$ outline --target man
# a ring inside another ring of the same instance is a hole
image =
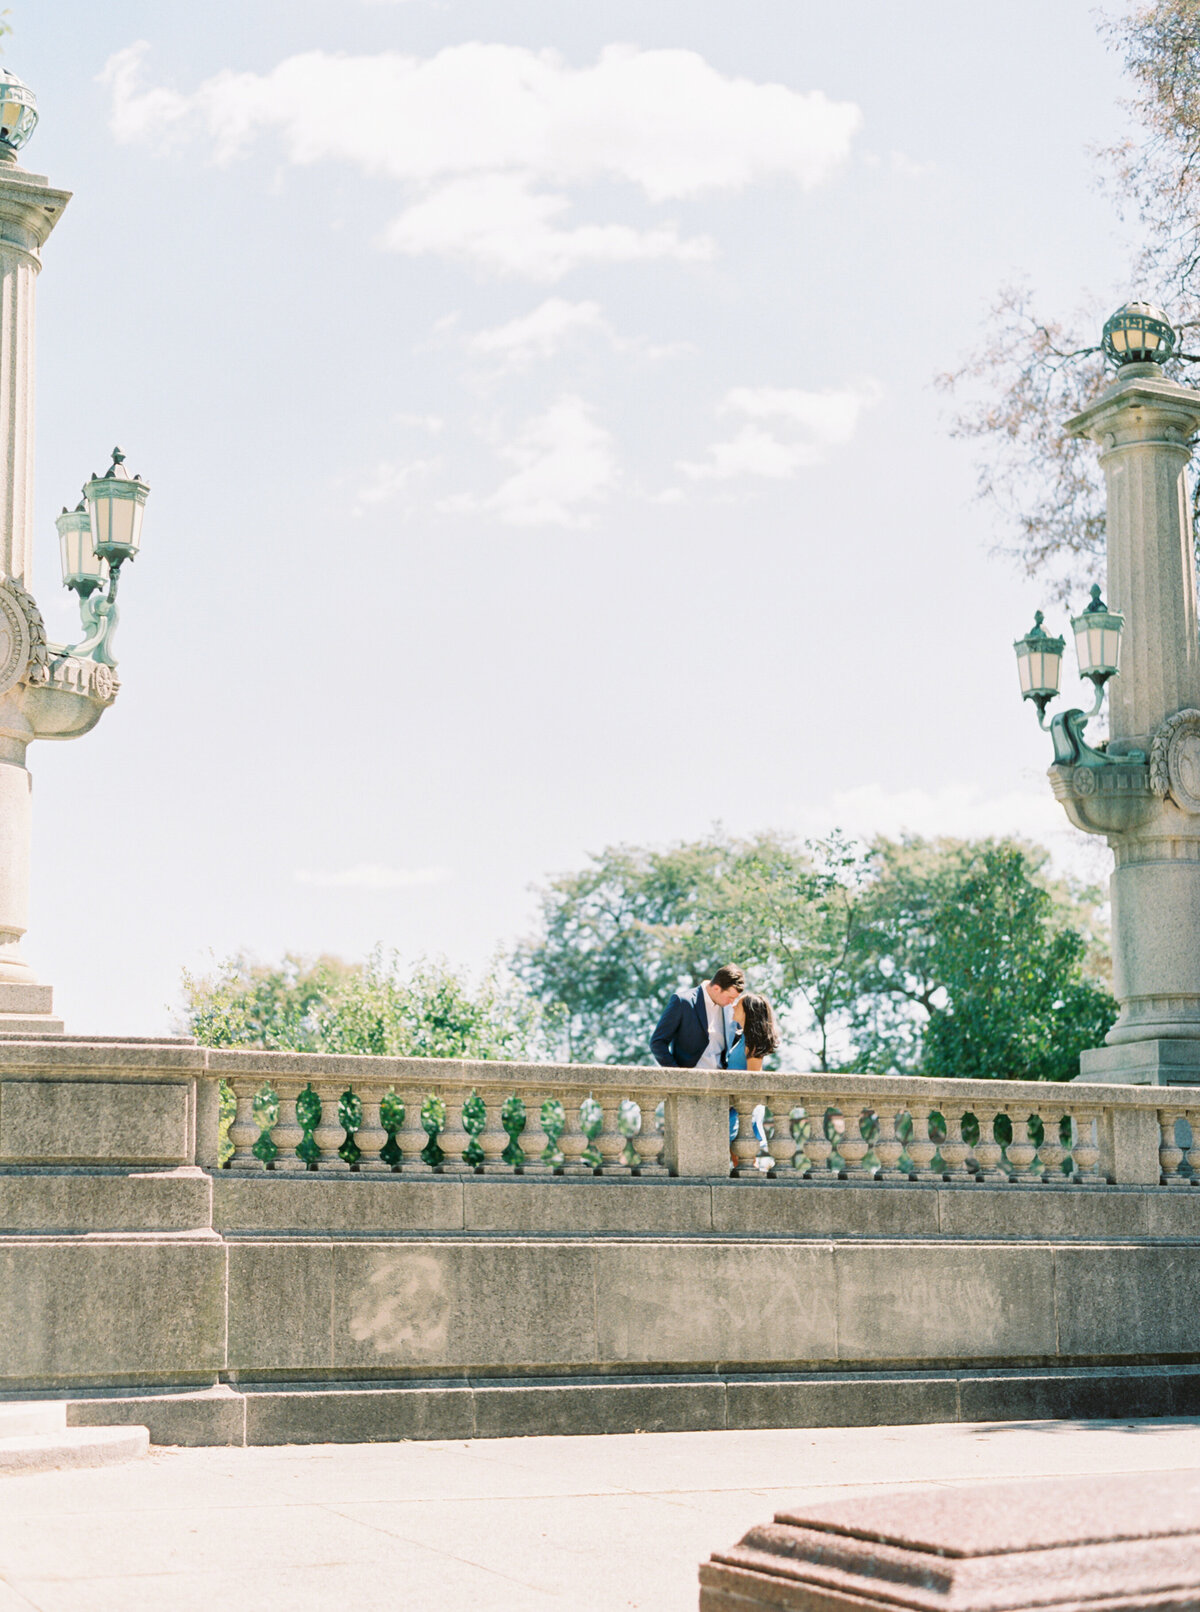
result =
[[[691,988],[680,988],[671,998],[651,1038],[651,1051],[658,1064],[667,1067],[703,1068],[724,1068],[727,1051],[733,1040],[727,1012],[745,991],[744,971],[734,965],[726,965],[716,970],[711,980]]]

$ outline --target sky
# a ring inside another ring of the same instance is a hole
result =
[[[233,952],[436,955],[476,970],[535,927],[538,883],[613,843],[665,844],[710,831],[1020,833],[1051,846],[1060,863],[1103,870],[1105,853],[1067,828],[1045,781],[1050,745],[1019,698],[1011,645],[1046,599],[991,551],[998,517],[974,500],[971,447],[952,439],[934,378],[974,347],[998,287],[1023,274],[1047,309],[1128,297],[1127,248],[1088,151],[1121,132],[1119,66],[1096,36],[1092,0],[964,6],[956,0],[637,0],[587,7],[542,0],[105,0],[13,0],[6,63],[37,92],[41,120],[22,162],[75,196],[44,250],[38,313],[37,544],[33,585],[53,638],[72,639],[78,614],[59,584],[53,518],[118,442],[151,488],[140,555],[122,578],[119,700],[84,740],[34,745],[34,864],[27,955],[73,1032],[160,1034],[179,1010],[181,969],[203,971]]]

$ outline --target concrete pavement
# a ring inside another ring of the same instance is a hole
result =
[[[0,1612],[191,1612],[196,1609],[308,1612],[312,1609],[501,1612],[540,1608],[590,1612],[695,1612],[698,1562],[789,1502],[920,1483],[963,1484],[1010,1476],[1200,1469],[1200,1420],[1083,1423],[1043,1422],[636,1435],[235,1449],[153,1450],[147,1459],[107,1470],[57,1472],[0,1479]]]

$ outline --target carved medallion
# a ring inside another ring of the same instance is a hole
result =
[[[1077,796],[1091,796],[1097,791],[1097,780],[1094,768],[1083,765],[1074,767],[1072,775],[1072,788]]]
[[[104,700],[108,700],[114,696],[116,687],[116,679],[112,672],[107,666],[97,665],[93,674],[93,687],[97,695]]]
[[[6,581],[0,585],[0,695],[5,694],[23,679],[29,666],[31,646],[29,624],[21,601]]]
[[[1164,798],[1169,796],[1186,812],[1200,816],[1200,710],[1186,709],[1168,718],[1155,733],[1152,743],[1150,762],[1150,783],[1155,793]]]

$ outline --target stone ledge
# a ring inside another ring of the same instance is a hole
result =
[[[138,1425],[149,1428],[152,1443],[163,1445],[222,1446],[380,1442],[548,1435],[885,1425],[1062,1419],[1081,1420],[1195,1416],[1200,1410],[1200,1366],[972,1372],[863,1372],[756,1375],[585,1377],[521,1380],[464,1377],[394,1384],[342,1382],[221,1387],[195,1393],[87,1397],[65,1401],[69,1426]]]

